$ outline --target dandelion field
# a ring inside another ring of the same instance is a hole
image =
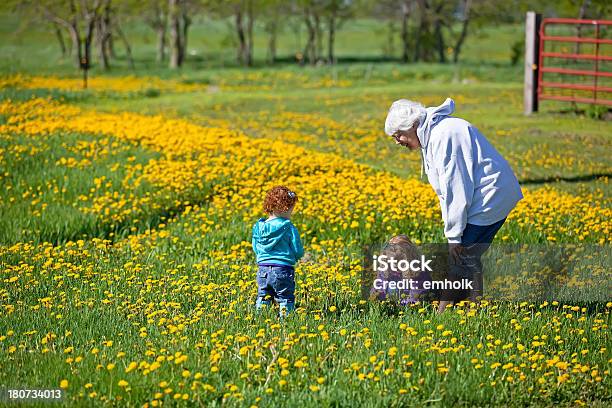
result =
[[[361,300],[361,244],[404,233],[417,243],[444,241],[436,196],[425,180],[420,180],[418,155],[393,146],[381,131],[387,106],[394,98],[409,97],[431,105],[453,96],[459,115],[475,123],[510,162],[523,184],[525,196],[495,239],[510,243],[588,243],[609,246],[612,210],[607,175],[612,169],[610,123],[550,111],[528,118],[521,116],[521,84],[475,78],[472,83],[452,82],[452,77],[418,78],[420,68],[387,66],[365,78],[364,67],[335,76],[329,69],[223,70],[168,79],[132,76],[98,77],[85,92],[78,78],[6,73],[0,81],[0,388],[64,388],[64,403],[77,406],[364,406],[537,405],[606,406],[610,404],[610,314],[612,303],[484,302],[475,308],[462,304],[441,315],[429,303],[401,309]],[[260,216],[263,193],[277,183],[291,186],[300,197],[294,221],[312,258],[296,267],[297,313],[281,322],[273,311],[255,315],[255,266],[250,241],[251,224]]]

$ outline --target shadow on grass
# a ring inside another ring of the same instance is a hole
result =
[[[559,182],[567,182],[571,183],[578,182],[584,182],[596,180],[603,177],[608,178],[612,177],[612,173],[596,173],[592,174],[577,176],[569,177],[553,176],[549,177],[539,178],[520,180],[519,183],[525,185],[534,185],[550,183]]]
[[[82,227],[72,231],[64,231],[50,232],[39,236],[40,241],[45,240],[56,245],[79,239],[89,239],[93,237],[108,240],[115,242],[132,234],[138,234],[150,229],[154,229],[161,223],[166,223],[170,220],[181,215],[189,205],[190,207],[197,206],[202,207],[209,203],[212,196],[209,191],[207,193],[193,200],[183,201],[180,204],[166,207],[150,213],[143,222],[137,223],[131,218],[114,225],[110,224],[102,223],[98,220],[93,224],[84,224]],[[131,230],[136,227],[136,231]]]
[[[9,88],[0,89],[0,101],[9,100],[16,102],[25,102],[33,98],[45,98],[49,97],[55,100],[60,100],[66,102],[77,102],[87,100],[94,96],[93,92],[90,90],[67,91],[56,89],[29,89]]]

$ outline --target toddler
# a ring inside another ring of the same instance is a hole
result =
[[[414,303],[422,299],[425,295],[426,291],[422,289],[423,282],[432,278],[428,272],[418,272],[394,270],[388,267],[386,271],[376,270],[376,279],[382,281],[399,283],[402,280],[407,280],[412,279],[414,283],[414,288],[396,289],[379,289],[372,287],[370,291],[370,298],[381,300],[396,300],[402,305],[406,305]],[[421,254],[416,245],[405,235],[398,235],[391,238],[381,251],[380,255],[384,255],[389,259],[394,259],[397,261],[419,259]]]
[[[290,220],[293,210],[298,199],[297,194],[284,186],[276,186],[267,192],[264,202],[264,211],[268,214],[268,218],[261,218],[254,225],[252,231],[252,244],[257,260],[258,267],[257,278],[258,289],[256,307],[259,311],[263,305],[270,305],[272,298],[279,306],[281,316],[288,314],[294,310],[295,273],[294,266],[304,253],[303,247],[297,230]]]

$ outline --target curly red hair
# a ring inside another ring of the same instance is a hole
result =
[[[287,211],[294,206],[298,199],[297,194],[284,186],[276,186],[267,192],[263,206],[265,212],[269,214],[286,212]]]

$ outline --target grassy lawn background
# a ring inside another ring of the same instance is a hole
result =
[[[348,22],[338,35],[338,56],[362,58],[362,62],[331,67],[299,67],[289,63],[246,70],[232,66],[234,53],[223,41],[227,34],[224,23],[195,22],[188,47],[197,51],[178,72],[155,66],[153,33],[140,23],[126,27],[135,51],[137,70],[131,73],[123,60],[104,77],[147,76],[202,86],[191,92],[146,83],[137,91],[0,88],[1,126],[21,121],[45,127],[47,120],[10,113],[12,108],[34,96],[52,98],[31,111],[59,115],[65,128],[43,135],[34,130],[0,134],[0,239],[0,387],[66,388],[66,401],[76,405],[141,406],[145,404],[228,406],[303,406],[610,405],[610,304],[582,302],[566,306],[550,301],[503,302],[455,309],[439,316],[431,305],[418,304],[404,309],[360,300],[360,242],[403,232],[424,242],[444,239],[433,193],[419,182],[419,156],[396,147],[383,132],[385,112],[392,101],[403,96],[436,106],[448,96],[455,98],[458,115],[475,123],[510,162],[527,191],[551,190],[532,214],[508,223],[500,234],[515,242],[544,242],[547,236],[535,227],[566,228],[557,241],[574,243],[588,216],[604,217],[610,206],[610,123],[563,111],[568,105],[543,103],[541,114],[522,116],[522,66],[509,66],[511,44],[522,37],[520,25],[485,29],[469,38],[459,65],[371,63],[381,55],[383,28],[371,21]],[[250,227],[259,214],[262,187],[280,181],[299,184],[302,203],[294,220],[315,260],[297,266],[298,314],[280,323],[273,312],[254,315],[254,260],[250,245]],[[44,28],[35,26],[16,36],[17,19],[0,16],[0,71],[5,78],[17,74],[79,77],[69,61],[59,60],[57,46]],[[295,40],[288,29],[280,39],[280,55],[293,56]],[[390,194],[379,187],[388,180],[406,187]],[[578,209],[561,216],[553,212],[565,203]],[[256,58],[264,59],[263,37],[257,36]],[[75,117],[61,112],[74,106],[84,109]],[[96,119],[82,131],[75,130],[87,117]],[[177,148],[183,140],[199,148]],[[142,118],[124,112],[163,116]],[[567,190],[578,199],[556,195]],[[602,239],[601,230],[589,242]],[[103,76],[95,67],[92,78]]]

